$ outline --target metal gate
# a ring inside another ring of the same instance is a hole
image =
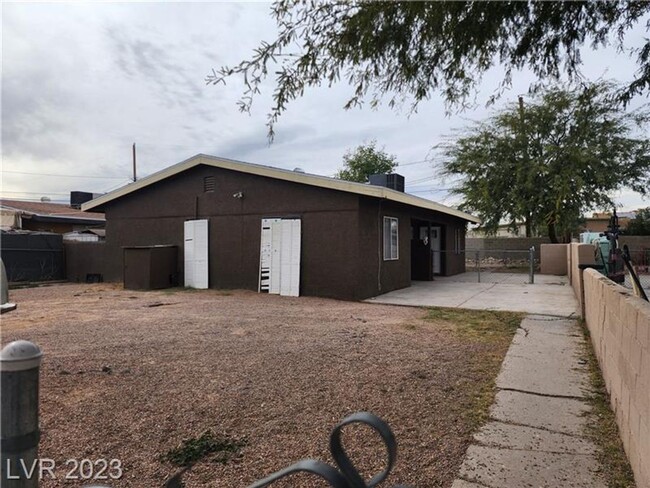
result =
[[[445,280],[450,281],[504,284],[533,284],[535,280],[535,275],[539,270],[539,260],[534,246],[528,249],[518,250],[506,249],[498,250],[493,249],[487,250],[465,250],[460,252],[464,255],[465,272],[452,275],[448,272]],[[459,254],[456,252],[450,252],[450,256],[444,256],[449,251],[438,251],[446,258],[452,259],[451,254]]]

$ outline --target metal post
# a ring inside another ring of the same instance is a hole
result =
[[[535,248],[533,245],[529,250],[529,282],[530,284],[534,284],[534,266],[535,252]]]
[[[7,344],[0,353],[1,395],[0,404],[1,454],[0,485],[4,488],[37,488],[39,483],[40,467],[38,463],[38,447],[40,435],[39,426],[39,373],[42,353],[39,347],[29,341],[19,340]]]
[[[477,268],[478,283],[480,283],[480,251],[477,250],[475,253],[476,266]]]

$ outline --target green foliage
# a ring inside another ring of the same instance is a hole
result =
[[[557,236],[570,235],[579,222],[582,214],[590,209],[615,206],[610,194],[626,186],[644,195],[650,194],[650,140],[635,137],[635,130],[645,127],[650,117],[646,109],[623,113],[613,94],[616,87],[610,83],[600,82],[572,90],[558,86],[539,93],[525,107],[512,105],[497,113],[486,121],[475,124],[453,143],[444,148],[444,170],[447,175],[461,178],[453,192],[464,196],[463,209],[478,214],[482,221],[482,227],[488,234],[495,233],[502,220],[514,229],[519,221],[526,223],[527,235],[536,230],[545,229],[553,242],[557,242]]]
[[[525,316],[525,314],[517,312],[495,311],[491,310],[473,310],[456,308],[438,307],[428,308],[428,312],[426,319],[431,320],[448,322],[454,324],[457,333],[465,338],[481,342],[497,342],[505,338],[510,339],[517,329]]]
[[[379,174],[390,173],[396,168],[398,164],[394,155],[387,154],[384,150],[380,150],[376,148],[376,141],[371,141],[370,143],[358,146],[355,150],[347,152],[343,157],[344,167],[338,171],[335,177],[341,179],[349,181],[364,183],[368,182],[370,174]]]
[[[169,462],[178,466],[187,467],[208,456],[213,455],[216,462],[225,463],[235,454],[239,451],[243,444],[239,442],[229,439],[216,437],[211,431],[206,431],[200,437],[183,440],[182,444],[177,448],[169,450],[165,455],[161,456],[161,460]]]
[[[630,235],[650,235],[650,207],[638,210],[634,219],[630,220],[626,229],[625,234]]]
[[[234,75],[243,75],[244,90],[239,109],[248,111],[263,82],[271,72],[275,75],[274,102],[268,117],[269,135],[273,136],[273,125],[290,102],[303,95],[306,88],[326,83],[330,86],[342,79],[350,83],[354,91],[344,107],[359,106],[369,95],[371,105],[375,105],[386,95],[391,107],[405,99],[411,101],[413,107],[437,93],[452,107],[462,107],[480,83],[483,74],[494,66],[502,66],[505,72],[499,93],[510,85],[513,71],[529,68],[540,80],[557,80],[563,72],[572,80],[579,78],[580,50],[585,43],[596,49],[611,42],[622,48],[626,33],[650,11],[650,2],[540,2],[536,1],[472,2],[380,2],[337,0],[324,2],[319,0],[275,0],[270,10],[278,25],[278,37],[270,43],[262,42],[250,58],[232,67],[224,66],[206,77],[206,82],[216,84]],[[650,91],[650,40],[645,39],[645,44],[636,49],[638,69],[636,77],[619,95],[625,102],[636,94]]]

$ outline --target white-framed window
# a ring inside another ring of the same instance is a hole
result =
[[[383,217],[383,244],[384,260],[399,260],[399,223],[397,218],[391,217]]]

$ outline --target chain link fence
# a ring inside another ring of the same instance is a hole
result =
[[[539,260],[534,248],[522,250],[466,250],[460,252],[464,255],[465,273],[444,277],[449,281],[510,284],[529,284],[534,283],[535,274],[539,272]],[[435,260],[435,252],[441,253],[442,260],[445,261],[444,251],[433,251]]]

